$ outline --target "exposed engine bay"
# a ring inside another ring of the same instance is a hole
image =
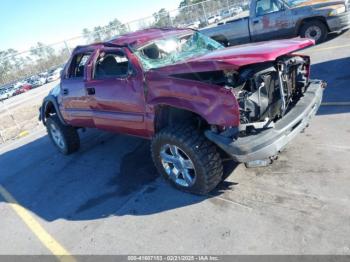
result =
[[[247,132],[251,129],[259,129],[269,127],[275,122],[286,114],[303,95],[308,85],[310,61],[308,57],[296,56],[284,56],[273,62],[258,64],[243,68],[238,71],[220,71],[191,74],[182,74],[180,77],[219,85],[231,90],[235,96],[239,104],[240,116],[240,131]]]
[[[274,122],[284,116],[292,106],[301,98],[307,87],[309,72],[309,63],[308,59],[298,56],[284,57],[276,61],[275,63],[260,65],[242,70],[239,74],[230,74],[226,73],[227,78],[232,80],[231,86],[239,104],[240,110],[240,118],[242,127],[249,126],[250,123],[265,121],[266,124]]]

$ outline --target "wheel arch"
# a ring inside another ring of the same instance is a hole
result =
[[[193,111],[193,110],[182,108],[167,104],[159,104],[155,106],[155,114],[154,129],[156,133],[165,127],[187,122],[196,126],[200,129],[203,128],[208,127],[209,125],[206,119],[198,113]]]
[[[313,21],[317,21],[323,23],[326,27],[329,33],[330,31],[330,29],[327,22],[326,18],[323,16],[313,16],[311,17],[304,18],[299,20],[296,27],[296,35],[300,35],[300,31],[302,27],[305,23]]]
[[[59,106],[56,97],[52,96],[54,95],[48,95],[44,100],[40,109],[40,113],[39,120],[41,120],[42,121],[44,125],[46,125],[46,121],[48,117],[53,114],[56,114],[63,125],[67,125],[67,123],[65,122],[63,117],[59,109]]]

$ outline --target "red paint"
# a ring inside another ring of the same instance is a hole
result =
[[[14,92],[14,95],[18,95],[26,92],[32,89],[32,86],[29,84],[26,84],[22,85],[19,89]]]
[[[223,88],[223,87],[191,80],[178,79],[171,75],[178,73],[201,72],[226,69],[237,70],[243,66],[270,61],[274,61],[278,57],[314,44],[313,40],[301,39],[291,39],[289,40],[273,41],[239,46],[213,51],[201,56],[168,66],[148,71],[144,71],[137,58],[129,48],[117,48],[105,47],[101,44],[76,48],[73,55],[83,51],[90,51],[94,52],[87,64],[84,79],[61,79],[61,93],[58,98],[63,116],[68,123],[74,126],[80,126],[95,127],[114,132],[119,132],[149,138],[154,135],[154,124],[157,106],[167,105],[191,111],[199,115],[210,124],[222,126],[239,126],[239,110],[237,101],[231,91]],[[93,80],[92,75],[94,64],[100,52],[106,49],[124,51],[133,67],[134,73],[123,79]],[[125,45],[141,46],[153,40],[174,35],[191,33],[191,30],[170,30],[150,29],[122,36],[112,41],[114,44]],[[96,92],[93,96],[87,93],[87,88],[94,88]],[[69,94],[65,96],[61,95],[63,89],[67,89]]]
[[[310,39],[305,39],[295,38],[293,39],[269,41],[265,42],[246,44],[247,45],[236,46],[214,51],[202,56],[191,59],[166,67],[158,69],[159,72],[171,73],[202,72],[223,69],[237,70],[241,67],[247,65],[277,60],[276,59],[281,56],[305,48],[314,44],[314,41]]]

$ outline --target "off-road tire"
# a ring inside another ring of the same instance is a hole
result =
[[[316,20],[312,21],[306,22],[301,26],[299,33],[300,36],[304,38],[307,37],[306,34],[307,30],[312,27],[316,27],[320,29],[321,34],[320,38],[316,41],[316,45],[317,44],[324,42],[326,40],[328,33],[328,29],[326,25],[323,22]]]
[[[222,181],[223,171],[223,167],[221,158],[216,146],[205,137],[203,133],[191,126],[170,126],[160,131],[151,142],[151,151],[153,160],[158,171],[162,176],[176,188],[189,193],[204,195],[210,192]],[[196,177],[194,184],[190,187],[186,187],[179,185],[172,180],[166,172],[163,166],[160,154],[162,146],[166,144],[171,144],[176,146],[182,150],[192,160]]]
[[[71,154],[79,150],[80,146],[80,140],[79,135],[77,131],[74,127],[70,126],[67,126],[61,123],[60,119],[55,115],[53,115],[46,120],[46,126],[48,134],[51,140],[55,145],[56,147],[62,154],[67,155]],[[57,145],[53,137],[52,132],[52,126],[53,124],[56,128],[56,129],[60,131],[64,142],[64,147],[62,148]]]

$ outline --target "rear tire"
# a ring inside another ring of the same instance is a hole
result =
[[[74,127],[70,126],[63,125],[57,115],[56,115],[49,117],[46,121],[46,125],[48,134],[51,140],[55,145],[60,152],[65,155],[68,155],[75,152],[79,150],[80,144],[80,139],[77,131]]]
[[[151,146],[152,158],[159,173],[176,188],[186,192],[197,194],[206,194],[211,191],[221,182],[223,174],[223,167],[221,159],[216,147],[213,143],[206,139],[201,132],[190,126],[183,127],[168,127],[158,133],[152,142]],[[173,153],[175,151],[178,153]]]
[[[324,23],[320,21],[315,20],[313,21],[307,22],[303,24],[300,30],[300,36],[304,38],[310,38],[315,40],[316,44],[318,44],[323,42],[326,40],[328,33],[328,29]]]

